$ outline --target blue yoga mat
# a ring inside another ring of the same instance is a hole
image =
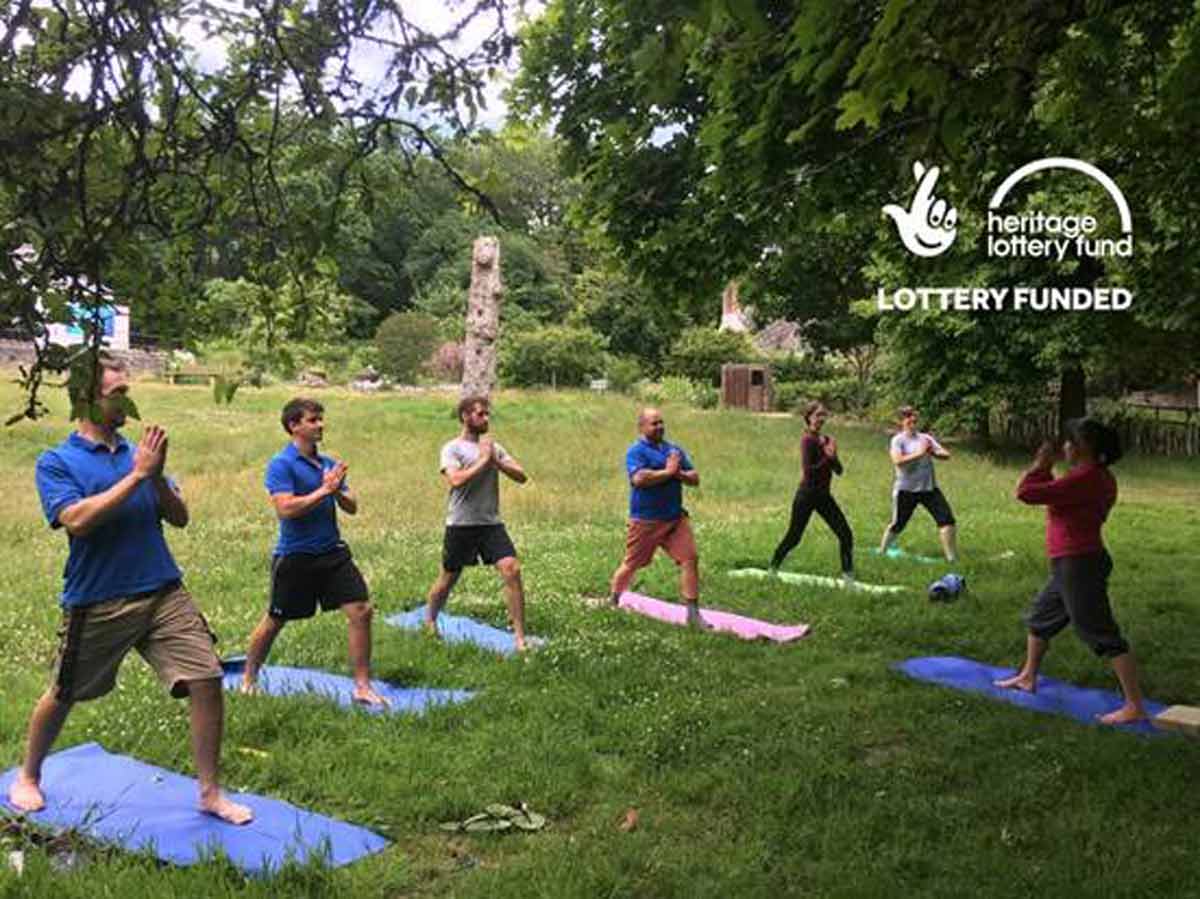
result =
[[[969,659],[936,656],[909,659],[893,666],[912,678],[966,691],[981,693],[991,698],[1039,712],[1068,716],[1084,723],[1096,724],[1095,717],[1113,711],[1123,704],[1123,696],[1113,691],[1080,687],[1043,676],[1039,677],[1037,694],[1016,690],[1002,689],[993,685],[994,680],[1010,676],[1015,673],[1015,669],[986,665]],[[1148,720],[1120,726],[1121,729],[1145,733],[1160,733]],[[1146,700],[1145,707],[1151,719],[1167,707],[1162,704]]]
[[[438,615],[437,624],[443,640],[449,643],[469,642],[488,650],[506,655],[516,653],[515,637],[511,632],[499,629],[467,617],[452,615],[443,611]],[[402,629],[418,631],[422,629],[425,615],[425,606],[423,605],[403,613],[397,613],[387,617],[384,623]],[[527,635],[526,640],[532,643],[541,639]]]
[[[386,707],[356,703],[352,698],[354,683],[349,677],[316,670],[271,665],[260,668],[257,684],[263,693],[274,696],[315,695],[328,699],[343,707],[355,707],[374,714],[421,714],[432,706],[465,702],[473,696],[472,691],[462,690],[422,688],[405,688],[383,681],[372,681],[372,687],[391,704]],[[244,658],[239,657],[221,661],[224,670],[223,685],[225,690],[235,692],[239,690],[244,666]]]
[[[384,849],[390,841],[368,830],[309,812],[285,802],[249,794],[230,794],[230,798],[253,809],[254,821],[241,826],[226,823],[197,810],[198,787],[195,780],[125,756],[110,753],[97,743],[87,743],[49,755],[43,765],[42,787],[48,807],[28,816],[31,821],[57,830],[74,829],[102,843],[120,846],[134,852],[148,851],[161,860],[180,865],[196,864],[220,849],[239,869],[252,874],[268,874],[290,859],[302,863],[315,856],[337,867]],[[6,797],[17,771],[14,767],[0,778],[0,796]]]

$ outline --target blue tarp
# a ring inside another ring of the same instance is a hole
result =
[[[472,691],[464,690],[401,687],[384,681],[372,680],[372,686],[377,693],[387,699],[391,705],[384,707],[355,703],[352,698],[354,684],[352,678],[317,670],[269,665],[260,669],[257,683],[262,692],[272,696],[315,695],[328,699],[344,707],[354,706],[370,713],[409,714],[420,714],[432,706],[465,702],[473,696]],[[223,686],[228,691],[239,691],[244,667],[244,658],[234,658],[222,661],[224,671]]]
[[[1039,712],[1068,716],[1082,722],[1095,724],[1097,716],[1116,710],[1123,704],[1123,696],[1113,691],[1080,687],[1043,676],[1038,678],[1037,694],[996,687],[992,681],[1010,676],[1015,673],[1014,669],[987,665],[965,658],[936,656],[909,659],[893,667],[913,678],[984,695],[990,698]],[[1160,733],[1148,720],[1132,724],[1120,725],[1121,729],[1149,733]],[[1146,701],[1146,710],[1152,718],[1166,708],[1164,704]]]
[[[125,756],[110,753],[97,743],[86,743],[51,755],[44,761],[42,784],[48,807],[27,817],[33,822],[57,830],[73,829],[102,843],[120,846],[135,852],[148,851],[161,860],[179,865],[195,864],[219,849],[244,872],[258,874],[276,870],[290,858],[302,863],[315,856],[337,867],[384,849],[390,841],[368,830],[310,812],[282,801],[249,794],[229,794],[232,800],[252,808],[255,820],[244,826],[231,825],[197,810],[198,788],[196,780]],[[0,776],[0,796],[6,797],[17,768]]]

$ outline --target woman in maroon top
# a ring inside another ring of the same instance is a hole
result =
[[[800,541],[813,511],[817,512],[838,538],[843,576],[848,580],[853,580],[853,536],[845,517],[829,491],[833,473],[842,474],[843,468],[837,456],[837,446],[833,437],[820,434],[829,413],[820,402],[811,402],[805,410],[806,430],[801,442],[802,480],[794,496],[790,524],[787,532],[775,551],[770,564],[771,572],[776,571],[790,552]]]
[[[1033,602],[1026,619],[1028,627],[1026,660],[1017,675],[994,682],[1000,687],[1036,692],[1038,670],[1051,638],[1071,622],[1080,638],[1098,655],[1110,659],[1126,700],[1122,707],[1098,719],[1105,724],[1129,723],[1146,717],[1133,655],[1112,614],[1106,587],[1113,563],[1101,540],[1101,528],[1117,496],[1117,483],[1107,468],[1123,455],[1116,431],[1090,418],[1068,421],[1062,453],[1071,470],[1057,480],[1050,471],[1057,455],[1051,443],[1044,443],[1018,485],[1017,498],[1026,504],[1047,506],[1046,539],[1052,577]]]

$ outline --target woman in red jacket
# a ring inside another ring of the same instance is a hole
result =
[[[846,581],[853,581],[853,536],[845,517],[830,491],[832,474],[842,474],[843,468],[837,454],[837,444],[833,437],[821,433],[829,411],[817,400],[808,405],[805,411],[806,430],[801,440],[802,480],[794,496],[789,528],[773,554],[769,567],[772,572],[777,571],[786,557],[799,542],[814,511],[824,520],[838,539],[842,573]]]
[[[1117,496],[1117,484],[1108,468],[1122,456],[1119,435],[1112,429],[1090,418],[1068,421],[1062,451],[1070,471],[1055,479],[1051,470],[1057,455],[1051,443],[1044,443],[1018,485],[1017,498],[1026,504],[1047,506],[1046,542],[1052,577],[1034,600],[1026,619],[1028,627],[1026,660],[1017,675],[994,682],[1000,687],[1036,692],[1038,669],[1051,639],[1070,622],[1081,639],[1099,656],[1110,659],[1126,700],[1121,708],[1098,718],[1104,724],[1126,723],[1146,718],[1134,657],[1113,616],[1106,587],[1113,563],[1101,540],[1101,528]]]

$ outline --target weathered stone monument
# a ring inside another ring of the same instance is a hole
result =
[[[480,237],[474,242],[473,251],[471,284],[469,290],[461,396],[479,395],[489,396],[496,386],[496,357],[500,320],[500,307],[503,291],[500,269],[500,256],[498,240],[493,237]]]

